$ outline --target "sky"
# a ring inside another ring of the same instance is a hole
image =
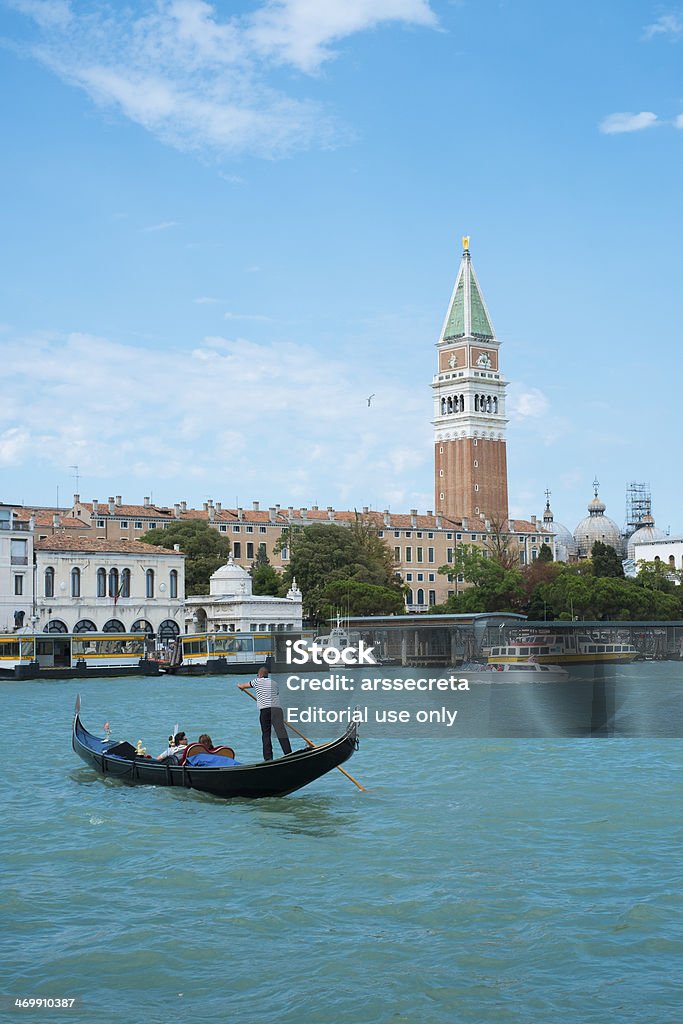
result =
[[[458,268],[464,234],[501,347],[501,369],[508,379],[508,467],[511,516],[541,515],[548,488],[556,519],[572,529],[585,514],[596,476],[610,517],[623,524],[628,482],[649,483],[657,526],[683,532],[683,480],[679,471],[683,110],[683,5],[643,2],[550,4],[545,0],[170,0],[105,4],[95,0],[0,0],[2,245],[0,255],[0,501],[47,505],[119,495],[128,503],[219,500],[226,504],[433,510],[432,380],[438,338]]]

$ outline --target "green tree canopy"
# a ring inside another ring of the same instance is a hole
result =
[[[168,524],[165,528],[149,531],[140,538],[143,542],[173,550],[175,544],[179,545],[180,551],[186,555],[185,566],[185,591],[187,596],[209,594],[209,581],[211,574],[227,561],[230,551],[230,541],[211,526],[200,520],[180,520]]]
[[[613,547],[597,540],[593,545],[591,551],[592,570],[595,577],[611,578],[624,578],[623,568],[621,559]]]
[[[257,596],[270,596],[281,597],[285,595],[288,588],[282,573],[273,568],[265,550],[260,547],[250,570],[252,579],[252,593]]]
[[[474,546],[468,545],[460,545],[455,552],[453,563],[442,566],[438,570],[440,574],[463,576],[465,581],[474,585],[433,610],[440,612],[473,612],[518,610],[524,598],[524,580],[521,570],[516,566],[506,566],[507,558],[502,561]]]
[[[329,617],[330,599],[328,589],[332,584],[348,581],[380,589],[363,593],[362,603],[372,611],[370,598],[373,592],[382,606],[389,599],[380,592],[386,588],[401,597],[403,590],[389,550],[374,529],[357,516],[355,523],[350,527],[333,524],[314,523],[302,529],[286,531],[281,537],[279,547],[289,547],[289,562],[285,575],[287,586],[295,578],[302,592],[305,614],[316,621]],[[346,601],[342,610],[347,614],[351,602]],[[359,601],[360,593],[354,592]]]

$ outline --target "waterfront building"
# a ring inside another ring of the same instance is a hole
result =
[[[263,595],[253,595],[251,574],[230,556],[227,563],[215,571],[210,578],[210,594],[188,597],[186,601],[185,633],[228,632],[257,632],[300,631],[302,627],[302,594],[294,581],[285,598]]]
[[[35,540],[35,595],[32,615],[35,630],[53,633],[109,632],[113,633],[138,632],[154,633],[162,640],[169,640],[181,633],[185,592],[184,573],[184,555],[177,550],[171,550],[135,541],[112,541],[77,535],[65,530],[56,530],[51,536]]]
[[[588,505],[588,516],[581,520],[575,529],[573,534],[579,558],[590,558],[593,544],[597,541],[613,547],[618,554],[622,554],[623,545],[620,529],[614,521],[605,515],[606,507],[605,503],[601,501],[598,495],[599,482],[595,479],[593,484],[594,490],[594,497]]]
[[[500,369],[498,341],[473,267],[469,250],[469,238],[463,238],[463,254],[448,310],[437,344],[438,367],[432,383],[434,402],[434,420],[435,509],[453,519],[477,520],[481,516],[503,529],[508,520],[505,395],[506,381]]]
[[[627,559],[636,559],[635,549],[637,545],[651,541],[662,540],[666,540],[667,536],[665,532],[656,527],[654,519],[650,513],[645,513],[642,518],[640,527],[631,534],[627,542]]]
[[[33,564],[33,525],[30,516],[23,517],[10,506],[0,506],[0,632],[6,632],[31,626],[33,606],[34,587]]]

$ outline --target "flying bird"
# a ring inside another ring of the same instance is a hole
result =
[[[373,397],[374,399],[375,395],[374,393],[367,398],[367,403],[368,407],[370,407],[372,399]]]

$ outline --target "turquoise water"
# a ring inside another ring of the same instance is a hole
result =
[[[97,734],[109,719],[114,737],[143,741],[153,754],[161,751],[176,722],[192,736],[204,731],[235,746],[241,760],[258,759],[260,747],[255,707],[226,677],[177,678],[1,683],[0,696],[5,707],[2,967],[3,1019],[93,1021],[108,1017],[149,1023],[211,1015],[216,1021],[267,1022],[478,1022],[625,1022],[657,1024],[682,1020],[680,966],[683,955],[683,826],[681,822],[683,743],[676,739],[463,739],[366,737],[346,768],[370,790],[363,794],[338,772],[283,800],[223,802],[188,791],[132,787],[96,776],[71,752],[70,725],[76,692],[81,689],[83,722]],[[73,1010],[14,1010],[14,997],[75,997]],[[642,668],[670,694],[681,666],[651,665]]]

